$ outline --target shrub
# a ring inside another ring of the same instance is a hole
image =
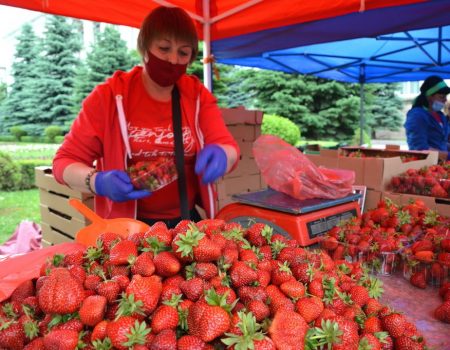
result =
[[[9,155],[4,153],[0,152],[0,190],[5,191],[14,191],[19,189],[20,187],[22,177],[21,170],[19,165],[13,162]]]
[[[56,136],[54,140],[54,143],[62,143],[64,139],[64,136],[60,135],[62,136]]]
[[[32,143],[36,143],[41,142],[41,140],[38,136],[28,135],[24,135],[26,136],[22,136],[20,140],[21,142]]]
[[[360,136],[361,138],[360,132],[360,128],[357,128],[354,133],[353,137],[351,141],[351,145],[355,145],[359,146],[361,144],[360,141]],[[364,144],[370,147],[371,145],[371,139],[367,131],[365,130],[363,130],[363,140],[362,144]]]
[[[18,185],[19,189],[22,190],[30,189],[35,187],[35,167],[47,165],[51,166],[51,160],[22,160],[17,163],[20,169],[21,175],[20,183]]]
[[[16,137],[12,135],[0,135],[0,142],[12,142],[16,141]]]
[[[48,140],[52,143],[54,143],[57,136],[61,136],[63,133],[63,129],[62,131],[61,127],[54,125],[47,127],[44,132]]]
[[[14,136],[16,141],[20,141],[23,136],[27,135],[27,133],[22,127],[18,126],[14,126],[10,128],[10,133]]]
[[[265,114],[263,120],[261,130],[262,134],[269,134],[274,135],[279,137],[288,143],[294,146],[300,141],[300,130],[297,125],[287,118],[275,115]]]

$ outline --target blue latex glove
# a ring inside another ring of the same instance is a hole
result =
[[[151,195],[151,192],[144,190],[136,190],[132,184],[129,175],[125,171],[115,170],[98,172],[95,179],[95,191],[98,195],[105,196],[116,202],[124,202],[124,201],[140,199]]]
[[[195,167],[195,172],[197,175],[202,174],[202,181],[204,184],[213,182],[225,174],[227,167],[227,157],[225,152],[222,147],[214,144],[211,144],[204,147],[197,156]]]

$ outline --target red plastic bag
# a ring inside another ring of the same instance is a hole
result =
[[[0,303],[8,298],[9,298],[12,293],[22,282],[36,278],[38,278],[40,274],[40,269],[48,257],[51,257],[55,254],[66,254],[73,253],[79,250],[85,251],[86,247],[81,244],[73,242],[68,242],[37,250],[24,254],[12,255],[0,260]]]
[[[297,149],[276,136],[270,135],[262,135],[254,142],[253,149],[253,153],[258,166],[266,183],[273,189],[301,200],[306,199],[317,198],[334,199],[344,197],[350,193],[355,180],[355,174],[353,171],[341,169],[331,169],[323,167],[318,167],[313,163],[301,152]]]

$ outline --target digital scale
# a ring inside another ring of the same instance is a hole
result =
[[[231,196],[236,202],[223,207],[216,216],[217,219],[222,219],[228,222],[237,222],[246,228],[255,222],[265,223],[270,226],[278,233],[298,241],[301,246],[309,246],[318,242],[319,237],[344,220],[362,215],[359,202],[361,194],[351,194],[345,197],[337,199],[315,199],[299,200],[269,188],[264,190],[235,195]]]

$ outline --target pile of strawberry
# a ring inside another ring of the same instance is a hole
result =
[[[400,257],[398,253],[411,244],[426,231],[432,230],[445,233],[449,226],[449,219],[437,215],[435,211],[429,210],[422,201],[418,200],[403,206],[397,205],[388,199],[380,201],[375,209],[366,211],[360,218],[352,218],[342,222],[331,230],[322,238],[321,245],[335,260],[346,258],[352,261],[364,261],[372,268],[373,272],[379,272],[382,265],[387,269],[383,273],[389,274],[397,261]]]
[[[131,234],[126,240],[112,233],[101,233],[97,246],[65,256],[56,255],[42,266],[39,278],[22,284],[0,308],[0,349],[44,349],[48,350],[99,349],[205,350],[210,349],[296,350],[331,349],[337,350],[390,349],[425,349],[425,341],[412,322],[377,300],[382,291],[380,280],[366,274],[360,262],[334,261],[324,251],[304,249],[295,241],[273,232],[271,228],[256,222],[246,229],[235,223],[226,223],[221,220],[204,220],[197,223],[183,221],[171,231],[161,222],[154,224],[148,232]]]
[[[343,154],[343,156],[353,158],[386,158],[395,157],[399,156],[395,154],[391,154],[381,151],[380,150],[380,154],[375,155],[371,154],[367,154],[362,150],[357,150],[355,151],[349,151]],[[400,156],[402,163],[403,163],[415,161],[421,159],[417,156],[415,155],[402,155]],[[373,150],[370,151],[373,153]]]
[[[432,229],[427,229],[426,234],[403,252],[404,256],[404,276],[409,278],[411,284],[417,288],[426,289],[428,284],[439,287],[439,294],[443,300],[443,304],[436,309],[434,314],[436,318],[444,322],[450,323],[450,274],[450,237],[448,230],[445,232]]]
[[[146,189],[151,191],[155,191],[175,180],[177,176],[176,167],[174,161],[163,157],[159,157],[151,161],[140,161],[128,168],[128,173],[134,187],[138,189]]]
[[[427,196],[446,198],[450,197],[450,163],[448,160],[445,164],[428,166],[420,169],[409,169],[403,174],[392,177],[390,184],[390,190],[394,192],[415,194]]]

